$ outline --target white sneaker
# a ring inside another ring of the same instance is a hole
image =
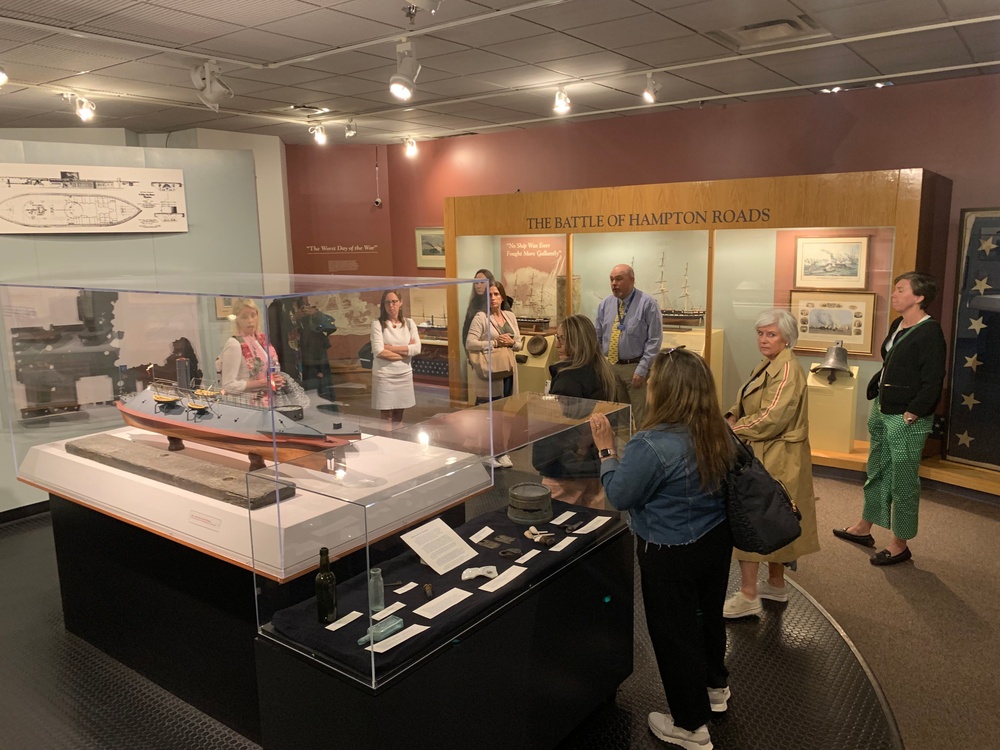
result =
[[[723,612],[724,618],[733,619],[757,615],[761,614],[763,608],[760,596],[754,599],[750,599],[745,596],[742,591],[737,590],[736,593],[725,601]]]
[[[706,724],[696,730],[691,731],[675,726],[670,715],[657,712],[653,712],[648,715],[648,725],[655,736],[664,741],[681,747],[687,750],[712,750],[714,746]]]
[[[728,710],[728,701],[731,696],[731,691],[729,686],[721,688],[708,688],[708,694],[711,711],[715,713],[722,713]]]
[[[788,602],[788,589],[787,584],[781,587],[777,587],[770,584],[766,581],[758,582],[758,598],[779,602]]]
[[[496,460],[499,465],[504,468],[513,468],[513,463],[511,459],[508,454],[504,454],[497,457]]]
[[[485,466],[490,467],[494,469],[503,468],[503,466],[496,458],[487,457],[481,461]]]

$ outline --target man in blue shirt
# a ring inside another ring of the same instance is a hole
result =
[[[612,296],[605,298],[598,306],[596,328],[603,352],[612,366],[616,379],[616,401],[631,404],[634,423],[640,427],[645,413],[646,379],[651,363],[662,346],[662,315],[658,304],[650,295],[635,288],[634,270],[629,266],[622,264],[614,267],[610,274]]]

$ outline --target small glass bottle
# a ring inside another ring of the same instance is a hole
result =
[[[381,568],[373,568],[370,570],[369,585],[369,601],[372,612],[380,612],[385,608],[384,595],[384,589]]]
[[[323,624],[328,624],[337,620],[337,607],[336,578],[330,567],[328,548],[322,547],[320,551],[320,568],[315,580],[318,621]]]

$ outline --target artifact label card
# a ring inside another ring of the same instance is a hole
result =
[[[384,653],[403,642],[421,633],[430,627],[414,624],[390,637],[372,646],[366,647],[366,650],[373,651],[376,653]]]
[[[526,553],[520,557],[514,562],[517,564],[524,564],[537,555],[541,553],[539,549],[535,549]]]
[[[403,602],[397,602],[372,615],[372,621],[380,621],[385,618],[406,606]]]
[[[581,535],[589,533],[594,531],[602,526],[606,523],[611,520],[611,516],[598,516],[593,519],[587,524],[575,532],[576,534]]]
[[[454,588],[444,594],[435,598],[426,604],[414,610],[415,614],[419,615],[428,619],[432,619],[438,615],[472,595],[471,593],[458,588]]]
[[[470,537],[470,541],[474,543],[478,543],[482,540],[491,535],[494,531],[488,526],[482,529],[474,535]]]
[[[569,519],[576,515],[576,512],[572,511],[566,511],[550,522],[551,525],[561,526],[567,523]]]
[[[393,594],[401,595],[407,592],[416,587],[416,583],[412,581],[400,587],[393,590]]]
[[[552,547],[551,547],[549,551],[554,552],[559,552],[565,549],[578,538],[574,536],[568,536]]]
[[[436,518],[428,523],[401,536],[402,540],[426,563],[439,575],[443,575],[476,556],[477,552],[440,518]]]
[[[326,626],[326,629],[330,631],[335,631],[355,620],[362,616],[362,613],[358,611],[352,611]]]
[[[528,569],[522,566],[514,565],[496,578],[479,587],[479,591],[494,592],[507,584]]]

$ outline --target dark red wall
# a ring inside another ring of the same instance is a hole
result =
[[[1000,205],[1000,76],[981,76],[943,81],[846,92],[834,95],[800,96],[719,107],[670,111],[580,123],[563,122],[540,128],[419,143],[419,154],[410,160],[399,145],[387,147],[391,179],[387,203],[393,243],[392,274],[417,275],[413,228],[442,225],[444,197],[634,184],[923,167],[954,181],[949,242],[949,277],[944,279],[946,316],[952,303],[958,240],[957,227],[960,208]],[[300,194],[310,201],[352,193],[352,188],[371,180],[369,163],[303,174],[297,170],[321,159],[289,159],[289,184],[323,178],[326,187],[313,186]],[[321,160],[339,164],[341,147],[331,149]],[[319,148],[288,146],[313,154]],[[292,213],[293,241],[296,235],[296,213]],[[421,270],[419,275],[444,275],[440,272]]]

